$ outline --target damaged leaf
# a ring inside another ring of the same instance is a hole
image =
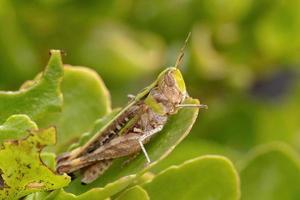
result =
[[[18,140],[13,140],[5,141],[1,150],[0,151],[0,170],[1,175],[0,182],[0,199],[17,199],[34,192],[52,190],[64,187],[70,182],[70,178],[66,175],[57,175],[41,161],[40,153],[43,147],[55,144],[56,138],[56,131],[54,127],[42,130],[37,130],[35,129],[28,131],[29,135],[25,138]],[[28,121],[23,124],[34,124],[28,117]],[[10,135],[18,134],[17,131],[12,131]]]
[[[27,115],[23,115],[19,114],[21,115],[13,115],[6,120],[4,124],[0,126],[0,142],[1,144],[4,140],[11,139],[18,139],[23,137],[27,135],[29,133],[26,131],[31,130],[37,130],[37,125],[33,122],[30,119]]]

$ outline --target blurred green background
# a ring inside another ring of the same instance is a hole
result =
[[[201,100],[201,102],[209,106],[209,110],[201,111],[197,121],[189,136],[162,165],[174,164],[202,154],[220,154],[228,156],[238,167],[238,162],[252,149],[259,145],[278,141],[289,145],[299,153],[300,149],[300,0],[176,0],[172,1],[162,0],[120,0],[104,1],[88,0],[84,1],[74,0],[34,0],[30,1],[10,0],[0,0],[0,90],[16,90],[26,80],[31,79],[42,70],[47,62],[49,49],[63,49],[67,54],[64,58],[64,63],[85,66],[95,69],[102,77],[111,93],[113,106],[118,107],[124,105],[128,100],[126,94],[135,94],[154,80],[157,74],[166,67],[174,64],[179,51],[188,32],[192,32],[182,69],[190,95]]]

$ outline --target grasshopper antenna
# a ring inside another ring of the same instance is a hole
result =
[[[186,47],[190,37],[191,33],[192,32],[189,32],[183,46],[182,47],[178,56],[176,60],[175,67],[176,68],[178,68],[182,61],[184,56],[184,51]]]
[[[185,107],[190,108],[194,107],[204,109],[208,109],[208,106],[204,104],[180,104],[175,107],[181,108]]]

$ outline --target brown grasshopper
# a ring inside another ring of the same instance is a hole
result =
[[[134,97],[132,101],[123,109],[107,124],[83,146],[61,155],[57,159],[57,173],[71,173],[79,170],[83,171],[82,183],[87,184],[93,181],[107,170],[110,166],[114,159],[127,156],[133,156],[137,154],[142,150],[149,164],[151,161],[144,146],[156,133],[160,132],[166,123],[169,116],[177,113],[179,109],[186,107],[194,107],[207,108],[207,105],[183,104],[184,100],[188,97],[183,77],[178,67],[181,62],[184,55],[184,49],[187,43],[190,34],[189,34],[181,51],[177,59],[174,67],[170,67],[161,72],[155,82],[146,88],[140,93]]]

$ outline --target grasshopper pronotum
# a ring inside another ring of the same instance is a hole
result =
[[[180,71],[178,68],[184,55],[184,50],[190,35],[189,34],[181,50],[174,67],[170,67],[161,72],[155,82],[146,88],[132,99],[124,109],[123,109],[107,124],[83,146],[61,155],[57,159],[57,171],[60,173],[71,173],[79,170],[83,170],[83,176],[81,182],[85,184],[92,182],[98,177],[105,172],[112,163],[113,159],[128,156],[133,156],[142,150],[149,164],[151,162],[144,145],[149,142],[152,136],[161,131],[170,115],[176,114],[179,109],[187,107],[194,107],[207,108],[207,106],[201,104],[197,105],[183,104],[184,100],[188,97],[184,80]]]

